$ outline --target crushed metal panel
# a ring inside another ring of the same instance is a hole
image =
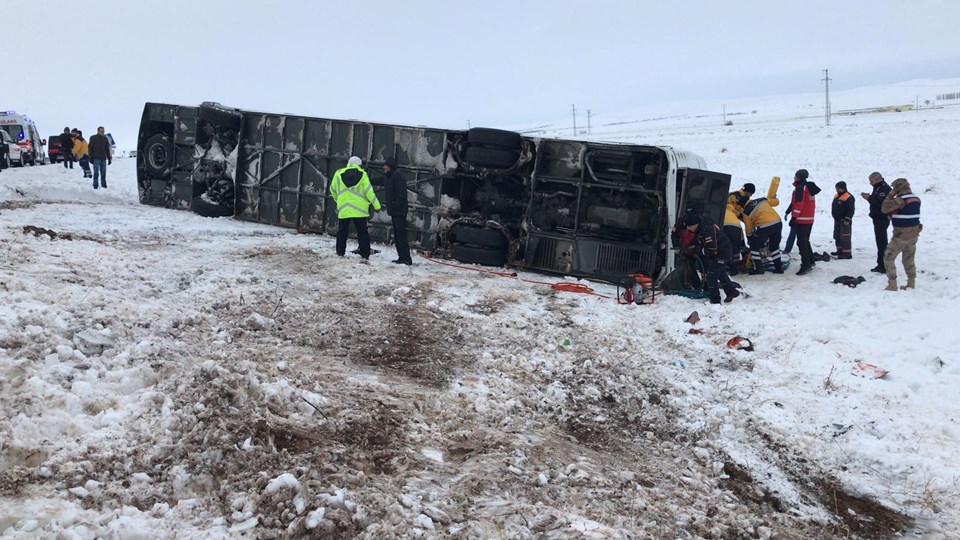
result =
[[[304,137],[304,153],[312,155],[322,155],[326,156],[330,155],[330,144],[332,128],[332,124],[329,120],[313,119],[309,118],[305,120]]]
[[[550,273],[560,273],[567,274],[572,268],[572,254],[574,241],[570,238],[566,238],[536,234],[528,235],[525,257],[525,266],[529,269]]]
[[[191,146],[196,144],[196,138],[198,123],[197,112],[195,108],[182,107],[178,109],[174,124],[173,141],[175,145],[180,145]]]
[[[354,124],[353,129],[353,142],[351,155],[360,157],[366,162],[370,156],[370,152],[372,132],[371,126],[366,124]]]
[[[189,209],[193,198],[193,179],[192,175],[197,163],[195,145],[196,141],[198,108],[194,107],[157,103],[147,103],[144,107],[138,140],[137,176],[140,199],[143,203],[180,209]],[[145,165],[148,154],[145,150],[145,146],[149,139],[157,135],[165,135],[171,143],[169,160],[173,163],[162,176],[152,176]]]
[[[353,149],[353,124],[346,122],[338,122],[334,121],[331,125],[331,132],[328,156],[343,158],[344,163],[352,155]]]
[[[279,224],[279,192],[275,190],[259,190],[259,221],[269,224]]]
[[[312,195],[304,193],[300,198],[300,211],[297,229],[303,232],[309,232],[322,233],[324,228],[323,225],[323,219],[325,204],[325,197]]]
[[[283,132],[285,121],[285,117],[273,115],[268,115],[264,117],[263,132],[263,140],[262,147],[272,149],[283,149]]]
[[[300,210],[300,198],[299,193],[282,190],[279,193],[279,203],[278,224],[285,227],[296,228],[300,222],[299,216]]]
[[[173,181],[172,204],[176,207],[182,209],[189,209],[191,205],[193,197],[193,176],[192,172],[176,171],[173,174]]]
[[[396,134],[397,128],[390,126],[374,125],[372,133],[372,150],[370,159],[374,161],[382,162],[388,157],[393,157],[398,153]]]
[[[727,198],[729,191],[731,175],[696,169],[683,169],[678,172],[682,186],[682,199],[679,206],[681,212],[689,210],[704,214],[711,222],[722,226]]]
[[[573,273],[589,274],[608,280],[615,280],[633,273],[642,273],[650,276],[657,268],[657,249],[651,246],[647,248],[629,244],[616,244],[600,239],[578,239],[574,255]]]
[[[252,113],[245,113],[244,116],[242,130],[241,129],[243,144],[252,145],[256,147],[262,136],[261,136],[264,124],[264,115]]]
[[[246,186],[240,186],[237,190],[237,209],[236,218],[247,221],[259,221],[259,194],[257,188]]]
[[[585,143],[555,140],[541,140],[537,146],[537,155],[536,168],[534,174],[538,177],[547,177],[555,179],[576,180],[581,178],[583,171],[582,165],[584,153],[587,147]]]
[[[303,148],[305,119],[298,117],[287,117],[283,131],[283,149],[288,152],[303,153]]]

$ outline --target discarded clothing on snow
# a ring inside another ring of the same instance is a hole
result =
[[[841,284],[853,288],[857,287],[859,284],[864,282],[866,280],[861,276],[856,277],[844,275],[836,278],[833,281],[834,284]]]

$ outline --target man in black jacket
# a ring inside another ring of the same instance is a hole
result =
[[[392,220],[395,241],[398,257],[393,263],[400,264],[413,265],[407,238],[407,215],[408,209],[406,180],[402,172],[398,170],[396,157],[387,157],[383,166],[386,195],[385,207]]]
[[[61,154],[65,168],[73,168],[74,157],[73,152],[73,139],[71,135],[69,127],[65,127],[63,133],[59,135]]]
[[[861,192],[861,196],[869,202],[869,215],[872,219],[878,253],[877,258],[877,266],[870,271],[885,274],[884,255],[888,244],[887,231],[890,224],[890,219],[888,215],[883,213],[881,209],[883,203],[891,189],[879,172],[874,172],[869,175],[868,179],[873,188],[872,193]]]
[[[106,168],[108,163],[112,164],[112,158],[109,140],[104,133],[104,127],[99,126],[95,135],[91,136],[88,143],[90,156],[93,166],[93,185],[94,189],[98,189],[98,177],[100,181],[100,187],[107,188],[106,179]]]
[[[847,184],[843,181],[838,181],[835,186],[837,193],[833,199],[832,208],[832,216],[834,220],[834,238],[836,245],[836,251],[831,254],[835,256],[839,259],[848,259],[852,258],[851,234],[852,226],[852,221],[855,211],[855,199],[847,190]]]
[[[700,257],[703,263],[706,274],[705,287],[710,296],[710,302],[714,304],[720,304],[720,287],[722,286],[725,295],[724,302],[730,302],[740,295],[736,285],[732,281],[727,272],[726,265],[732,256],[732,244],[725,234],[720,234],[719,227],[708,220],[692,212],[687,212],[674,228],[673,237],[677,251],[688,257]]]

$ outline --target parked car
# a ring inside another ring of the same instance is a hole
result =
[[[42,164],[47,164],[47,155],[45,149],[47,141],[39,136],[39,132],[34,122],[25,115],[20,115],[13,111],[0,111],[0,130],[6,131],[20,146],[22,151],[11,157],[13,164],[19,166]]]
[[[58,134],[47,138],[47,154],[50,163],[56,164],[62,160],[61,153],[61,146],[60,135]]]
[[[20,159],[21,148],[9,134],[7,131],[0,129],[0,169],[8,169],[12,164],[14,157],[19,161]]]
[[[375,186],[381,178],[379,170],[387,157],[394,157],[408,180],[408,236],[411,246],[463,262],[494,266],[515,266],[526,270],[619,282],[629,274],[641,273],[661,280],[677,263],[669,247],[671,226],[688,210],[698,211],[721,224],[731,176],[708,171],[701,156],[669,147],[538,138],[496,129],[449,130],[308,117],[233,109],[210,103],[193,106],[146,103],[138,137],[137,172],[141,203],[185,209],[209,216],[227,216],[317,233],[336,234],[337,210],[328,194],[328,179],[354,155],[361,157]],[[391,241],[391,220],[384,210],[371,215],[370,238],[384,243]]]

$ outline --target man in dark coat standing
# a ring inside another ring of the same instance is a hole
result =
[[[104,127],[101,126],[97,128],[97,133],[89,138],[88,145],[93,167],[93,188],[98,189],[98,178],[100,182],[100,187],[107,188],[106,179],[106,168],[108,163],[112,164],[112,156],[109,140],[104,133]]]
[[[65,127],[63,133],[59,135],[60,145],[60,150],[65,168],[73,169],[74,155],[72,150],[74,143],[69,127]]]
[[[398,264],[413,265],[407,238],[407,212],[408,212],[406,179],[402,172],[398,170],[396,157],[387,157],[383,166],[384,177],[386,192],[386,209],[392,220],[394,237],[398,258],[392,262]]]
[[[852,221],[855,211],[855,199],[847,190],[847,186],[844,180],[836,183],[836,189],[837,193],[834,198],[831,210],[834,221],[834,238],[836,245],[836,251],[831,254],[835,256],[839,259],[848,259],[852,258],[852,246],[851,241]]]
[[[872,219],[877,249],[877,266],[870,271],[880,273],[886,273],[884,256],[888,243],[887,230],[890,225],[890,217],[882,212],[882,204],[892,189],[879,172],[874,172],[869,175],[868,179],[873,189],[871,194],[862,191],[861,195],[869,204],[869,217]]]

